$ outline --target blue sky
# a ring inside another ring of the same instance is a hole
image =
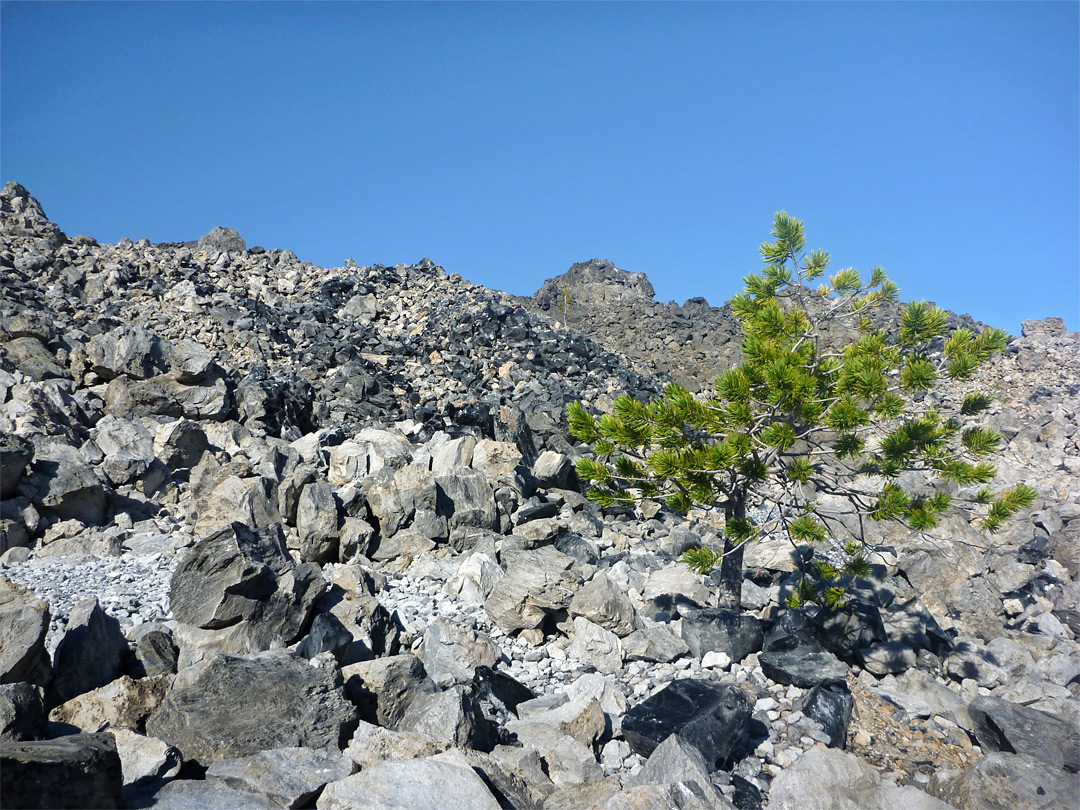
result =
[[[885,266],[905,299],[924,298],[1018,334],[1021,319],[1058,315],[1080,330],[1080,3],[425,3],[85,3],[3,2],[0,6],[0,178],[23,182],[64,230],[112,242],[124,237],[168,241],[195,239],[217,225],[235,227],[250,244],[293,249],[302,259],[325,265],[414,262],[425,256],[479,284],[527,295],[574,262],[600,257],[648,275],[663,301],[703,296],[720,305],[761,265],[757,250],[779,208],[806,221],[809,246],[831,251],[835,268]]]

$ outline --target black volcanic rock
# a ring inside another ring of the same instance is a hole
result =
[[[701,680],[684,679],[675,681],[661,691],[630,709],[622,719],[623,736],[635,752],[647,758],[657,746],[672,734],[676,734],[699,751],[708,765],[714,767],[728,756],[748,727],[752,710],[752,702],[745,692],[737,686]]]

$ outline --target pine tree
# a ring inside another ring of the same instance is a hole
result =
[[[869,314],[897,300],[898,287],[877,267],[865,281],[853,267],[838,271],[814,290],[807,284],[822,278],[831,258],[824,251],[805,252],[804,224],[781,211],[775,215],[771,241],[759,246],[766,267],[744,279],[746,289],[730,302],[743,327],[742,363],[718,375],[712,395],[697,398],[679,384],[668,385],[663,396],[647,403],[621,395],[609,413],[594,417],[577,401],[568,408],[569,429],[576,438],[592,446],[595,456],[577,461],[578,474],[589,484],[588,496],[605,507],[659,497],[683,514],[696,505],[724,512],[723,550],[703,547],[686,552],[682,559],[703,575],[719,565],[720,605],[739,607],[745,545],[769,533],[783,531],[796,544],[828,544],[830,553],[816,555],[789,601],[793,606],[810,600],[836,606],[843,602],[845,584],[871,570],[864,519],[900,521],[915,532],[928,532],[949,509],[961,505],[978,514],[983,530],[994,532],[1036,496],[1024,483],[1002,491],[990,488],[997,471],[989,459],[1004,441],[998,432],[971,423],[993,400],[985,393],[970,393],[951,410],[932,406],[927,393],[945,378],[964,380],[1006,345],[1007,335],[997,328],[975,334],[964,327],[948,333],[944,311],[918,300],[903,307],[889,330],[875,326]],[[826,337],[845,325],[859,330],[847,345],[832,347]],[[758,524],[748,515],[748,507],[772,504],[771,517]],[[939,486],[913,488],[911,472],[921,483],[953,483],[955,496]],[[843,513],[858,515],[857,530]]]

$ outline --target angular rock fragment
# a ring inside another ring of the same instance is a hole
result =
[[[737,686],[684,678],[673,682],[656,694],[633,707],[627,712],[622,721],[623,736],[637,754],[648,757],[659,744],[672,734],[677,734],[701,753],[707,765],[715,767],[729,755],[749,724],[753,704],[745,692]]]
[[[342,749],[356,725],[356,709],[344,698],[336,670],[319,669],[280,649],[246,656],[216,655],[179,673],[159,709],[150,716],[146,725],[147,733],[176,746],[186,758],[207,765],[219,759],[248,756],[269,749],[296,746]]]
[[[706,652],[715,651],[727,653],[732,661],[738,662],[751,653],[761,650],[763,642],[763,626],[761,620],[748,614],[721,608],[707,608],[702,610],[685,612],[682,622],[682,636],[692,655],[700,659]]]
[[[266,750],[250,756],[216,761],[207,769],[207,777],[219,780],[229,787],[251,793],[267,800],[275,806],[287,808],[309,807],[327,783],[344,779],[355,772],[356,766],[348,757],[325,750],[301,747],[290,747]]]
[[[51,662],[45,647],[45,642],[50,622],[49,605],[28,589],[0,576],[0,684],[27,682],[43,687],[48,685],[52,676]]]
[[[26,682],[0,684],[0,741],[36,739],[44,735],[46,718],[43,692],[40,687]]]
[[[121,808],[121,792],[123,785],[122,766],[112,734],[106,732],[99,734],[77,734],[50,740],[0,743],[0,791],[5,807],[86,810],[93,808]]]
[[[965,770],[939,770],[933,774],[926,791],[957,810],[1055,810],[1073,807],[1080,792],[1080,776],[1062,770],[1030,756],[995,752],[987,755]]]
[[[70,612],[67,628],[54,653],[54,678],[48,694],[49,706],[57,706],[79,695],[110,683],[122,674],[130,654],[130,648],[117,620],[103,611],[95,597],[77,602]]]
[[[1072,773],[1080,772],[1080,731],[1075,726],[1055,716],[991,696],[980,696],[969,704],[968,710],[974,723],[976,738],[983,747],[990,750],[1029,755],[1046,764],[1061,768]]]
[[[471,769],[429,759],[412,759],[408,760],[380,762],[345,779],[329,783],[315,805],[321,810],[349,810],[361,806],[368,810],[398,810],[402,808],[439,808],[443,810],[499,810],[500,805],[480,777]]]

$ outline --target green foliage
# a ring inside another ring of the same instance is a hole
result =
[[[683,513],[696,506],[723,510],[725,552],[705,548],[689,550],[681,558],[697,572],[739,563],[738,547],[772,531],[784,530],[794,543],[832,544],[832,551],[809,568],[789,602],[840,605],[847,582],[872,571],[860,536],[843,545],[834,535],[844,523],[814,500],[818,491],[839,497],[871,520],[899,521],[917,532],[930,531],[959,498],[981,515],[983,528],[992,532],[1034,501],[1034,490],[1022,484],[1000,493],[991,487],[997,471],[987,459],[1000,449],[1003,439],[997,432],[965,421],[989,408],[991,397],[981,392],[968,393],[960,404],[924,396],[946,378],[969,379],[986,359],[1003,349],[1008,337],[999,330],[949,332],[945,312],[919,300],[904,306],[892,328],[876,329],[870,313],[881,305],[898,301],[898,289],[878,267],[865,278],[852,267],[826,275],[830,254],[816,249],[807,254],[803,223],[780,211],[773,220],[772,240],[759,246],[765,266],[744,278],[744,290],[730,302],[743,327],[742,363],[720,374],[710,395],[698,397],[679,385],[669,385],[662,396],[648,403],[620,396],[609,413],[594,418],[579,402],[568,406],[570,433],[593,448],[596,457],[577,462],[578,475],[589,484],[589,496],[607,507],[657,497]],[[916,496],[902,484],[913,471],[931,480],[978,488],[974,495],[951,497],[944,493]],[[859,337],[836,349],[824,345],[831,325],[858,327]],[[759,527],[746,519],[746,507],[765,502],[776,504],[776,517]],[[806,283],[823,278],[815,290]]]

